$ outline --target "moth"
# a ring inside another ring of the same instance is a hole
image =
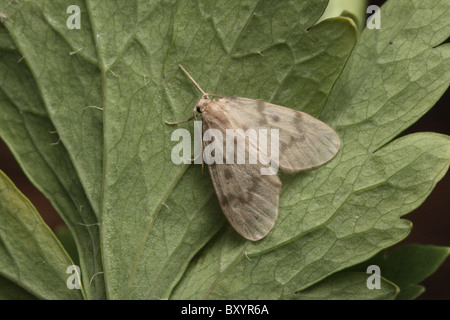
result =
[[[340,140],[335,131],[326,124],[308,114],[281,106],[262,101],[240,97],[230,97],[206,93],[180,64],[179,66],[202,94],[201,98],[197,102],[193,110],[193,116],[186,120],[166,123],[172,125],[196,119],[201,114],[203,135],[208,129],[218,129],[223,135],[227,135],[227,129],[243,129],[234,131],[239,135],[251,128],[256,130],[265,129],[278,129],[278,136],[279,156],[276,164],[282,172],[291,174],[320,166],[333,158],[340,148]],[[250,151],[251,147],[260,151],[261,161],[255,164],[246,163],[242,164],[226,164],[226,160],[221,164],[211,163],[208,167],[216,194],[223,212],[231,225],[240,235],[249,240],[256,241],[265,237],[273,227],[278,215],[279,198],[282,184],[277,174],[261,175],[261,169],[270,167],[268,160],[267,148],[262,148],[260,144],[252,145],[247,137],[242,137],[246,142],[246,152]],[[204,149],[213,141],[201,140]],[[232,150],[225,150],[226,146],[222,146],[223,155]]]

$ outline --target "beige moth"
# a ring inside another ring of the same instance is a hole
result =
[[[267,144],[256,143],[245,134],[250,129],[262,132],[266,130],[276,130],[278,137],[276,143],[279,149],[276,165],[282,172],[291,174],[320,166],[333,158],[340,148],[340,140],[335,131],[326,124],[310,115],[305,113],[259,100],[240,97],[229,97],[206,93],[180,64],[180,67],[202,94],[193,110],[194,115],[187,120],[176,122],[165,122],[171,125],[196,119],[201,114],[203,135],[209,129],[219,130],[225,137],[230,129],[234,129],[234,139],[241,138],[245,141],[245,163],[238,163],[234,146],[227,149],[228,144],[219,145],[222,156],[234,154],[231,163],[224,160],[222,164],[212,163],[207,166],[222,210],[231,225],[240,235],[249,240],[256,241],[266,236],[273,227],[278,215],[278,207],[281,188],[281,181],[277,174],[261,174],[270,170],[274,160],[269,153],[275,142],[267,138]],[[259,161],[251,163],[249,154],[256,149]],[[202,139],[204,151],[213,142]]]

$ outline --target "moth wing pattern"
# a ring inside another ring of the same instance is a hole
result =
[[[264,165],[260,163],[256,164],[225,164],[226,146],[222,146],[216,145],[216,153],[221,146],[224,159],[224,164],[218,164],[214,163],[208,166],[214,187],[221,207],[227,219],[235,230],[246,239],[256,241],[264,237],[271,230],[274,225],[278,215],[278,209],[279,197],[281,189],[281,181],[277,175],[261,175],[260,169],[269,165]],[[203,131],[212,128],[220,130],[224,136],[227,129],[231,129],[225,119],[203,116]],[[204,141],[205,148],[210,142]],[[245,151],[248,152],[248,146]]]
[[[306,113],[281,106],[258,100],[239,97],[225,97],[221,99],[227,111],[227,116],[232,126],[239,128],[251,128],[257,130],[261,128],[274,129],[279,129],[279,166],[282,171],[286,173],[293,173],[316,167],[332,159],[340,147],[340,140],[335,131],[323,122]],[[269,145],[267,150],[271,150]]]
[[[213,129],[219,130],[222,136],[227,136],[227,129],[234,129],[234,141],[245,141],[246,160],[244,164],[238,164],[236,160],[236,153],[240,151],[228,150],[235,158],[233,163],[227,163],[227,144],[218,142],[209,151],[216,152],[214,155],[202,152],[208,165],[214,188],[223,212],[230,223],[237,232],[247,239],[254,241],[262,239],[273,227],[278,215],[278,206],[281,189],[281,179],[275,174],[265,174],[261,172],[274,172],[273,161],[283,172],[293,173],[319,166],[333,158],[340,148],[340,140],[335,131],[323,122],[305,113],[259,100],[237,97],[228,97],[206,93],[180,64],[179,66],[202,94],[193,111],[193,117],[183,121],[165,123],[170,124],[176,124],[196,119],[196,112],[202,114],[203,136],[206,130]],[[256,142],[252,131],[252,138],[248,137],[246,132],[249,128],[254,130],[267,129],[266,133],[270,132],[271,137],[266,139],[267,144],[264,148],[264,142]],[[278,129],[278,141],[274,140],[274,150],[278,155],[272,156],[272,129]],[[255,155],[254,150],[258,151],[259,161],[255,164],[247,162],[250,154]],[[212,143],[208,138],[202,142],[205,149]],[[221,151],[223,164],[212,161],[221,157],[216,153]],[[221,98],[211,100],[208,96],[217,96]]]

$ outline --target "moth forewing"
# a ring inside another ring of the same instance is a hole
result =
[[[248,240],[257,241],[264,237],[273,227],[278,215],[278,205],[281,186],[281,181],[277,175],[261,175],[261,169],[268,165],[258,164],[238,164],[235,160],[235,164],[212,164],[208,166],[214,187],[221,207],[227,219],[236,231]],[[206,131],[218,120],[206,114],[203,117],[203,130]],[[226,156],[228,145],[222,145],[223,149],[215,151]],[[212,142],[204,141],[205,148]],[[221,130],[225,133],[224,127],[219,126],[219,130]],[[247,153],[249,148],[247,144],[246,151]]]
[[[233,126],[260,129],[264,128],[271,129],[279,129],[279,161],[280,169],[286,173],[293,173],[305,170],[319,166],[332,159],[340,147],[340,141],[336,132],[323,122],[305,113],[284,107],[257,100],[238,97],[224,97],[231,111],[228,115],[229,119]]]

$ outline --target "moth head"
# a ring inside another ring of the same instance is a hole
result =
[[[203,95],[197,102],[193,111],[201,114],[204,110],[209,104],[210,102],[207,95]]]

